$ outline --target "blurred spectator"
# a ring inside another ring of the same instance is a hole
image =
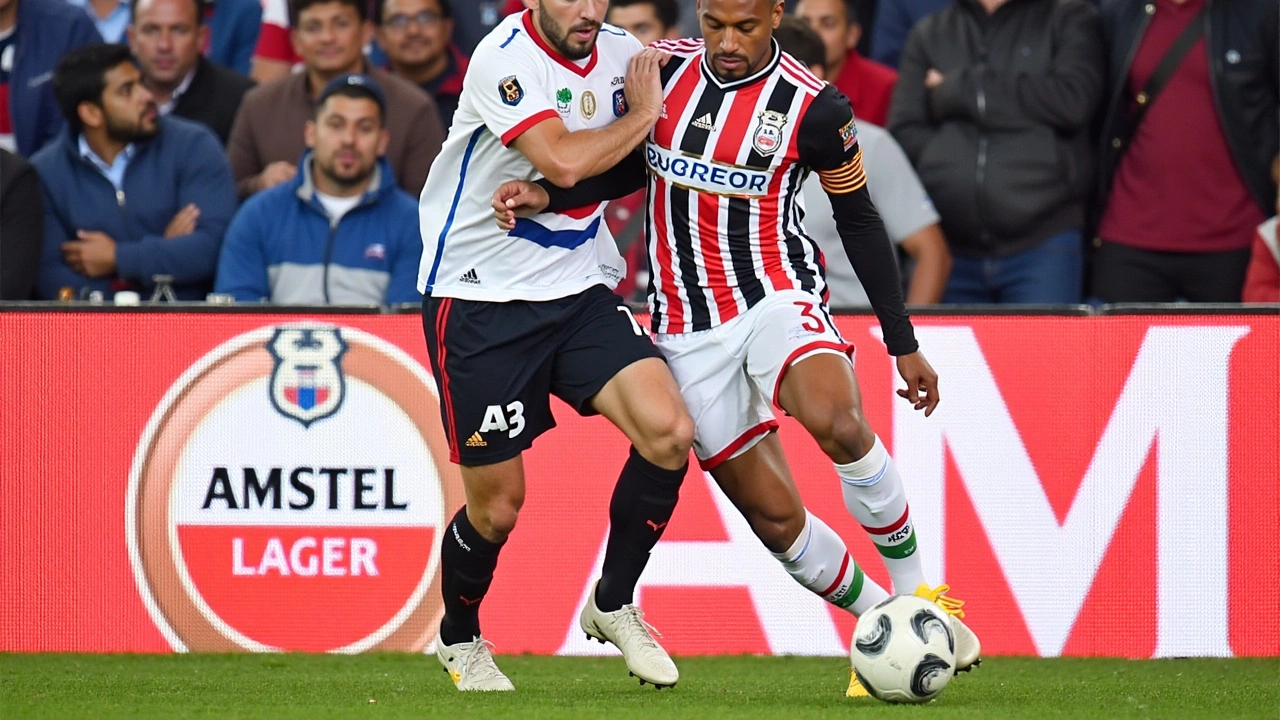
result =
[[[450,0],[376,0],[374,10],[374,19],[379,44],[387,54],[391,73],[423,88],[435,100],[443,128],[448,128],[456,111],[468,60],[452,42],[453,14]]]
[[[1246,276],[1242,300],[1247,303],[1280,303],[1280,243],[1277,239],[1277,217],[1272,217],[1257,228],[1250,262]]]
[[[648,264],[644,236],[646,190],[642,190],[610,202],[605,211],[605,220],[627,265],[627,276],[623,277],[615,291],[625,299],[642,303],[647,292],[648,276]],[[610,5],[607,21],[628,31],[646,46],[660,39],[673,39],[679,37],[676,25],[679,19],[679,7],[676,0],[614,0]]]
[[[874,60],[894,68],[898,68],[903,50],[910,32],[918,22],[952,4],[953,0],[882,0],[876,12],[872,28],[869,56]]]
[[[221,239],[236,206],[229,166],[215,136],[204,126],[174,117],[160,117],[126,46],[98,44],[72,51],[57,65],[53,86],[69,127],[32,159],[43,188],[45,238],[36,294],[43,299],[56,299],[62,287],[75,291],[98,290],[108,296],[117,290],[150,288],[154,275],[171,275],[178,299],[202,300],[211,286]]]
[[[1103,208],[1096,234],[1092,295],[1103,302],[1239,302],[1255,230],[1270,214],[1277,193],[1270,169],[1280,143],[1277,32],[1280,8],[1275,0],[1234,0],[1230,2],[1151,0],[1147,4],[1109,1],[1103,4],[1103,25],[1109,68],[1109,102],[1104,118],[1097,206]],[[1151,77],[1176,48],[1183,56],[1168,72],[1163,88],[1152,88]],[[1193,44],[1178,48],[1180,37]]]
[[[853,0],[800,0],[796,7],[796,15],[808,22],[810,26],[821,38],[826,48],[825,75],[851,101],[856,119],[882,126],[886,124],[898,73],[891,68],[862,57],[856,47],[863,33]]]
[[[309,152],[302,160],[302,173],[292,181],[257,195],[246,203],[228,231],[218,267],[217,292],[233,295],[239,301],[267,300],[279,304],[391,304],[421,302],[415,285],[422,247],[418,230],[417,201],[389,182],[392,168],[382,155],[390,140],[384,124],[385,100],[380,89],[364,76],[354,75],[333,79],[323,92],[313,120],[307,122],[304,133]]]
[[[290,0],[262,0],[262,14],[257,43],[253,52],[250,75],[257,83],[264,83],[288,75],[300,58],[295,50],[291,38],[290,27]]]
[[[39,268],[43,239],[43,211],[39,181],[33,166],[23,158],[4,149],[0,149],[0,300],[30,300]]]
[[[101,41],[99,34],[85,13],[58,0],[0,0],[0,147],[30,157],[59,133],[64,123],[50,84],[53,69],[61,57],[72,49]]]
[[[914,262],[905,301],[912,304],[935,304],[941,299],[951,264],[951,257],[938,224],[939,219],[926,192],[901,148],[886,130],[873,124],[858,122],[857,130],[872,199],[882,218],[888,235]],[[819,244],[826,259],[826,278],[830,292],[829,305],[834,309],[871,306],[868,297],[855,273],[839,238],[829,198],[816,177],[810,177],[803,186],[805,231]],[[781,48],[806,66],[818,79],[825,79],[826,50],[822,39],[801,18],[785,16],[773,35]]]
[[[1103,91],[1104,60],[1096,8],[1080,0],[960,0],[921,22],[912,30],[902,60],[901,73],[890,116],[890,129],[908,154],[938,209],[955,260],[943,300],[950,303],[1078,303],[1081,299],[1085,203],[1093,181],[1092,145],[1088,130]]]
[[[254,84],[250,79],[211,62],[200,54],[203,39],[208,38],[209,28],[202,24],[204,0],[137,0],[133,5],[134,20],[128,31],[128,38],[143,78],[143,83],[151,93],[161,115],[172,114],[202,123],[214,132],[225,146],[237,111],[245,94]]]
[[[207,40],[202,46],[202,53],[212,61],[242,75],[250,74],[253,54],[258,41],[263,12],[262,4],[257,0],[211,0],[205,4],[204,23],[209,29]]]
[[[125,30],[130,20],[130,0],[65,0],[70,5],[81,8],[88,16],[94,24],[99,34],[104,41],[110,43],[120,43],[124,41]]]
[[[660,39],[674,39],[680,37],[676,26],[680,15],[677,0],[613,0],[610,4],[607,21],[628,31],[646,46]]]
[[[523,11],[524,7],[520,0],[465,0],[455,5],[455,22],[453,40],[465,56],[470,57],[476,46],[505,16],[514,12]]]
[[[370,67],[362,53],[368,31],[365,21],[365,7],[362,0],[292,0],[291,39],[305,62],[304,70],[253,88],[245,97],[235,120],[227,150],[241,198],[293,179],[297,160],[305,150],[302,128],[313,115],[315,99],[332,78],[355,73],[368,74],[380,86],[388,99],[387,126],[391,137],[387,155],[400,186],[415,197],[420,192],[429,169],[442,144],[444,133],[434,101],[423,91],[381,69]]]

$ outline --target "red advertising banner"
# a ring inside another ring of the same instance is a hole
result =
[[[438,531],[464,500],[458,471],[449,463],[419,318],[413,315],[0,312],[0,651],[160,652],[425,650],[440,618]],[[1280,316],[954,317],[917,319],[922,348],[941,376],[942,405],[928,420],[893,395],[899,382],[872,317],[848,316],[836,322],[857,348],[866,413],[905,476],[927,572],[967,602],[968,621],[991,654],[1153,656],[1280,655],[1280,628],[1269,620],[1280,556]],[[641,582],[638,599],[672,653],[844,654],[854,619],[801,589],[766,552],[710,479],[695,468],[686,479],[679,507]],[[557,404],[558,425],[526,455],[529,495],[482,612],[485,633],[503,653],[588,654],[609,651],[584,640],[575,620],[602,560],[609,495],[628,448],[624,437],[601,418],[584,419]],[[872,578],[889,585],[873,547],[844,508],[834,469],[800,427],[784,420],[781,436],[806,505],[844,536]]]

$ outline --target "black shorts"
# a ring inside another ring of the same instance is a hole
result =
[[[549,400],[553,394],[584,415],[596,414],[590,401],[614,375],[630,364],[646,358],[662,357],[619,296],[600,284],[578,294],[550,301],[483,302],[448,298],[423,297],[423,320],[429,358],[440,389],[442,415],[452,461],[467,466],[491,465],[515,457],[531,446],[535,438],[555,426]]]

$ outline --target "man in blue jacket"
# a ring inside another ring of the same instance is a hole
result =
[[[393,304],[422,302],[415,283],[422,247],[418,227],[417,202],[395,185],[395,173],[383,155],[390,139],[385,124],[386,101],[381,89],[366,75],[345,75],[331,80],[320,95],[313,120],[307,122],[304,130],[307,147],[295,179],[259,193],[246,202],[229,229],[218,266],[216,291],[233,295],[239,301],[267,301],[279,304]]]
[[[55,136],[64,124],[51,88],[52,71],[62,56],[70,50],[102,41],[93,23],[82,9],[70,6],[61,0],[0,0],[0,146],[29,158]]]
[[[41,179],[45,209],[45,240],[36,294],[43,299],[55,299],[64,287],[78,295],[98,289],[108,296],[119,290],[147,291],[157,275],[170,275],[178,299],[202,300],[211,288],[220,242],[237,204],[229,164],[216,137],[204,126],[174,117],[161,117],[126,46],[98,44],[72,51],[59,63],[53,78],[54,91],[69,127],[31,160]]]

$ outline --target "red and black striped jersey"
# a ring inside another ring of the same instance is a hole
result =
[[[828,193],[853,193],[865,184],[853,113],[846,96],[818,79],[774,43],[772,59],[764,68],[741,80],[722,83],[709,68],[701,39],[656,42],[655,46],[674,55],[663,70],[664,106],[645,149],[650,197],[647,231],[651,265],[650,296],[654,332],[673,334],[705,330],[736,317],[773,292],[796,288],[824,298],[826,293],[822,252],[803,228],[802,184],[810,172],[818,172]]]

